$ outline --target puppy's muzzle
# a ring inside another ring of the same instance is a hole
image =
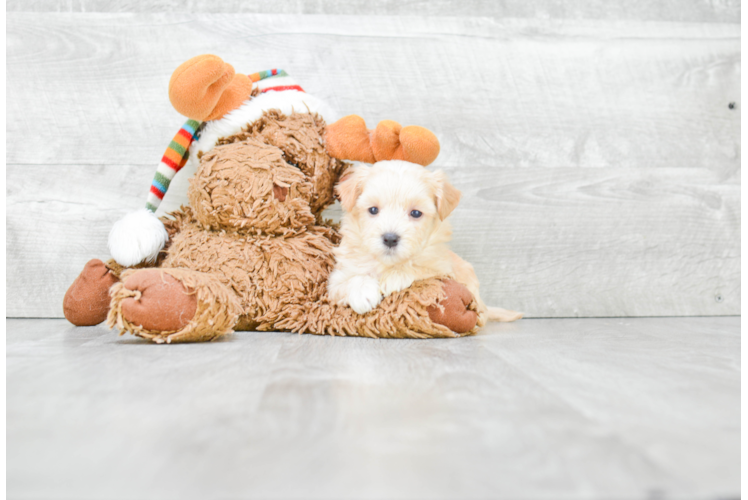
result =
[[[398,235],[394,233],[386,233],[382,235],[382,239],[385,246],[389,248],[393,248],[396,247],[399,241],[399,235]]]

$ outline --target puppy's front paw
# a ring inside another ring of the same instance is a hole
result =
[[[372,310],[381,302],[382,298],[378,284],[375,280],[362,280],[355,285],[359,285],[351,287],[348,297],[348,303],[353,310],[359,314],[364,314]]]
[[[380,283],[380,290],[383,296],[387,297],[392,294],[407,289],[414,283],[414,278],[404,273],[394,272],[385,276]]]

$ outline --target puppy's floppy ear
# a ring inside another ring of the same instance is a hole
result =
[[[341,177],[335,188],[341,203],[342,208],[347,212],[351,211],[355,205],[358,198],[363,192],[364,179],[368,171],[366,167],[362,166],[358,166],[348,171]]]
[[[446,174],[440,170],[432,174],[435,181],[435,192],[437,212],[441,220],[446,219],[457,206],[461,197],[461,192],[452,185],[447,179]]]

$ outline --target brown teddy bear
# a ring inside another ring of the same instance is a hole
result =
[[[247,76],[234,73],[233,68],[215,56],[200,56],[184,63],[173,73],[168,92],[175,109],[190,118],[171,143],[155,175],[146,209],[127,215],[113,227],[108,244],[114,258],[107,263],[92,259],[64,296],[64,316],[75,325],[95,325],[107,319],[107,325],[158,342],[209,341],[235,330],[278,330],[304,333],[380,337],[449,337],[472,334],[481,326],[473,297],[465,286],[448,279],[427,279],[384,299],[376,309],[364,315],[327,301],[326,282],[334,264],[332,250],[340,238],[336,224],[322,219],[321,212],[335,201],[334,186],[349,166],[343,160],[372,162],[394,158],[426,165],[437,157],[440,145],[433,134],[422,127],[402,127],[394,121],[383,121],[371,132],[360,117],[348,116],[332,123],[334,115],[324,103],[308,94],[282,70],[272,70]],[[186,196],[176,188],[179,178],[190,181]],[[169,217],[156,217],[156,211],[170,212]]]

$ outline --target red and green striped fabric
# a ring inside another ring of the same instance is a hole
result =
[[[303,92],[303,90],[283,69],[273,69],[248,75],[252,81],[262,93],[270,91],[274,91],[295,90]]]
[[[165,152],[154,176],[148,196],[146,207],[150,211],[155,212],[168,189],[170,183],[174,176],[185,164],[188,158],[188,152],[191,144],[196,137],[198,129],[202,122],[195,120],[188,120],[179,130]]]

